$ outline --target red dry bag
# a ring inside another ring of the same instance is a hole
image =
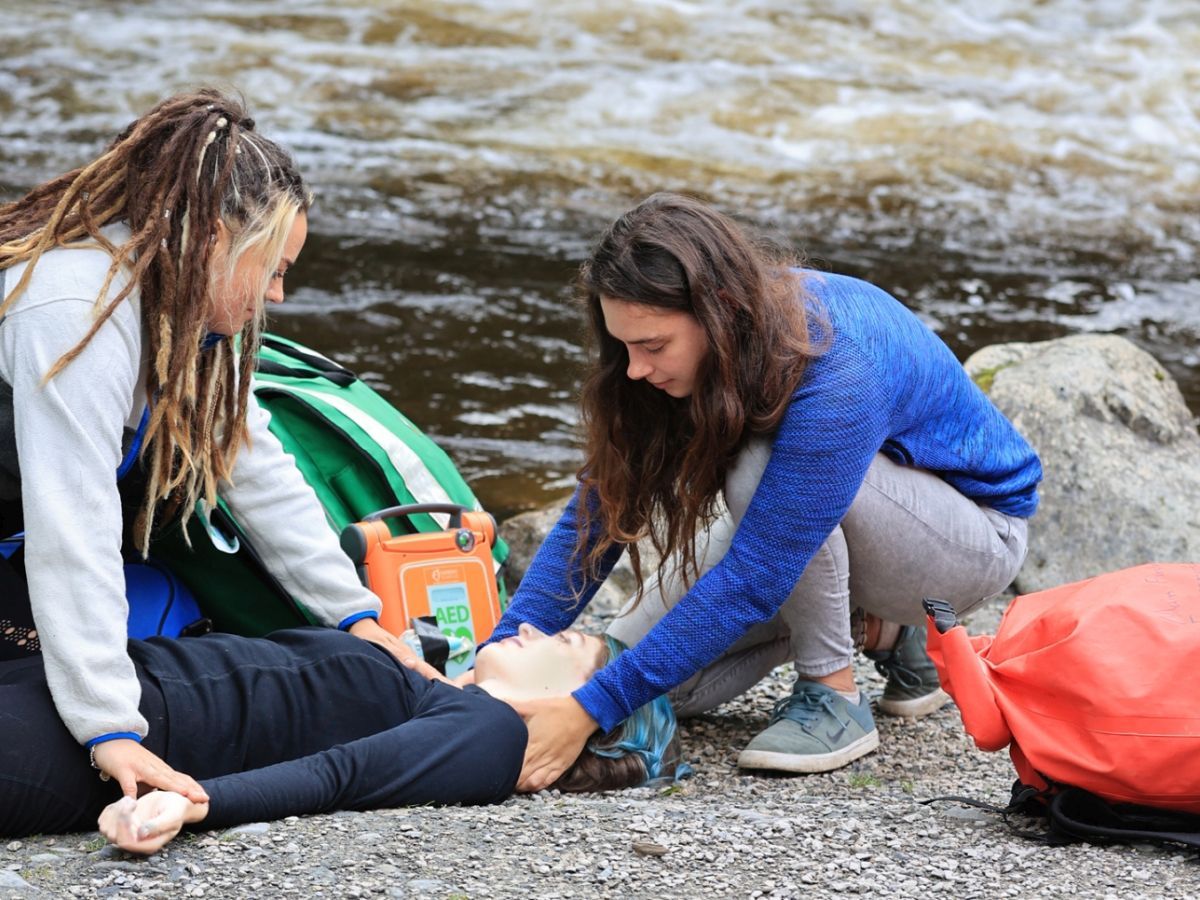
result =
[[[946,691],[956,700],[966,730],[984,751],[1008,747],[1021,782],[1051,794],[1062,786],[1079,787],[1113,803],[1140,805],[1184,813],[1200,813],[1200,564],[1150,564],[1015,598],[1005,613],[995,636],[970,637],[933,601],[926,602],[932,618],[927,647]]]

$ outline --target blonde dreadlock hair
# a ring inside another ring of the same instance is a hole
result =
[[[47,382],[73,361],[134,289],[140,291],[142,323],[148,339],[149,361],[146,390],[152,407],[141,454],[149,477],[134,532],[141,552],[146,554],[156,513],[168,519],[179,512],[185,524],[200,496],[214,504],[218,480],[229,476],[242,440],[247,440],[246,418],[250,384],[263,324],[261,310],[243,330],[239,350],[230,337],[203,351],[215,291],[229,288],[238,259],[247,251],[262,253],[270,273],[277,265],[295,216],[308,210],[312,198],[287,151],[256,133],[242,103],[215,90],[204,89],[167,98],[127,127],[97,160],[34,188],[24,198],[0,208],[0,269],[27,261],[23,275],[0,306],[0,318],[28,284],[35,267],[45,251],[91,238],[112,256],[112,263],[96,301],[95,319],[88,333],[48,371]],[[213,272],[212,251],[219,224],[229,232],[230,244],[223,271]],[[113,222],[126,222],[132,234],[128,241],[116,246],[100,230]],[[109,287],[124,267],[131,277],[110,300]],[[257,290],[266,293],[269,274]]]

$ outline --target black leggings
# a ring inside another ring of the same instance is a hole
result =
[[[59,717],[47,686],[41,655],[0,665],[0,836],[93,830],[102,807],[121,797],[116,781],[101,782],[98,771],[90,767],[88,750],[75,741]],[[158,756],[164,751],[155,734],[163,734],[163,704],[160,690],[143,680],[141,710],[150,723],[150,734],[144,745]]]

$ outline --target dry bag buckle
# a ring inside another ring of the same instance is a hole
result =
[[[958,624],[957,615],[954,609],[947,601],[935,598],[925,598],[921,601],[926,615],[933,619],[934,625],[939,634],[944,634]]]

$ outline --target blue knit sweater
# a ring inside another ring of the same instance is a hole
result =
[[[573,695],[606,732],[639,706],[678,685],[716,659],[754,624],[773,618],[809,562],[850,507],[876,454],[936,473],[965,496],[1010,515],[1029,517],[1035,512],[1041,469],[1036,453],[972,381],[946,345],[898,301],[880,289],[851,277],[805,272],[805,289],[825,311],[833,334],[828,350],[809,364],[774,437],[771,458],[725,557],[695,583],[685,597],[634,647],[598,673]],[[598,589],[599,581],[582,584],[579,567],[571,564],[576,539],[578,490],[535,557],[491,640],[512,636],[523,621],[551,634],[569,626]],[[606,576],[624,548],[618,545],[607,555],[602,576]],[[571,584],[583,586],[582,603],[573,602]]]

